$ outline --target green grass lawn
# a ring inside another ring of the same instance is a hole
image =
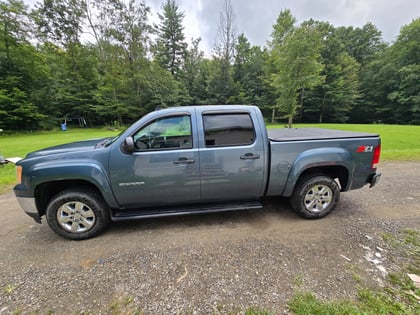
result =
[[[389,125],[372,124],[368,125],[364,124],[297,124],[293,126],[297,128],[304,127],[313,127],[322,128],[343,130],[365,132],[380,134],[382,143],[381,148],[382,153],[381,156],[381,161],[400,160],[420,160],[420,126],[411,126]],[[269,128],[283,128],[285,125],[269,125]]]
[[[43,148],[60,144],[89,139],[109,137],[116,135],[119,132],[103,129],[70,129],[67,131],[51,131],[28,133],[23,133],[12,135],[0,135],[0,155],[6,157],[23,157],[28,153]],[[0,168],[0,193],[10,191],[15,182],[15,168],[13,164],[8,164]]]
[[[27,153],[47,147],[76,141],[98,138],[109,137],[116,135],[118,132],[102,129],[77,128],[79,129],[71,129],[67,131],[48,131],[29,133],[22,133],[14,135],[0,135],[0,154],[6,157],[17,156],[24,157]]]
[[[381,160],[420,160],[420,126],[375,125],[330,124],[298,124],[293,127],[315,127],[376,133],[380,134],[382,141],[382,151]],[[113,136],[119,132],[102,129],[71,129],[67,131],[56,131],[28,133],[24,133],[13,135],[0,135],[0,155],[7,157],[13,157],[18,156],[23,157],[28,153],[46,147],[75,141]],[[10,164],[0,168],[0,193],[10,190],[15,181],[15,173],[14,166]],[[285,125],[269,125],[269,128],[283,128]]]
[[[378,291],[360,290],[356,301],[343,301],[323,302],[319,300],[311,293],[297,293],[289,303],[290,309],[296,314],[380,314],[418,314],[419,305],[412,296],[412,292],[419,295],[420,291],[407,282],[407,278],[403,272],[401,275],[393,276],[399,281],[392,289],[392,295],[386,290]],[[381,134],[382,144],[382,155],[381,160],[420,160],[420,126],[369,125],[313,124],[309,125],[295,125],[295,127],[314,127],[376,133]],[[46,147],[64,143],[95,138],[100,138],[117,135],[117,131],[112,131],[101,129],[73,129],[68,131],[39,132],[30,134],[0,135],[0,155],[7,157],[19,156],[23,157],[29,152]],[[8,164],[0,168],[0,193],[9,192],[15,181],[15,170],[14,165]],[[266,310],[257,311],[250,309],[245,314],[272,314]],[[415,251],[418,252],[420,234],[414,230],[416,244]],[[283,128],[283,125],[270,125],[269,128]],[[404,248],[404,243],[400,243],[397,248]],[[415,257],[410,252],[406,257]],[[414,272],[418,272],[418,262],[416,261],[417,268]],[[395,295],[399,298],[394,300]],[[378,312],[379,308],[383,312]]]

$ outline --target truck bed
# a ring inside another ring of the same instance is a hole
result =
[[[274,142],[298,141],[315,140],[344,139],[353,138],[362,138],[379,137],[379,135],[370,133],[349,131],[335,130],[330,129],[314,128],[277,128],[273,129],[267,129],[269,139]]]

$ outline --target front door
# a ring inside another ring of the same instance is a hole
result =
[[[120,206],[124,208],[149,208],[168,205],[178,205],[197,202],[200,200],[199,152],[193,145],[193,138],[191,116],[186,114],[172,116],[166,116],[153,120],[141,128],[132,135],[136,149],[135,153],[127,154],[123,153],[120,148],[112,150],[110,164],[110,173],[113,191]]]

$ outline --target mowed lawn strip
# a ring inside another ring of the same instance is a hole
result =
[[[380,134],[382,142],[382,150],[381,161],[404,160],[420,160],[420,126],[409,126],[391,125],[373,124],[369,125],[363,124],[295,124],[294,128],[310,127],[365,132]],[[47,147],[70,142],[98,138],[110,137],[115,136],[118,132],[104,129],[76,128],[65,131],[48,131],[10,135],[0,135],[0,155],[7,157],[13,157],[17,156],[24,157],[27,153]],[[15,167],[10,164],[0,168],[0,194],[9,191],[15,182]],[[268,125],[268,128],[284,128],[284,124],[277,124],[275,125]]]
[[[401,161],[406,160],[412,161],[413,160],[420,160],[420,126],[393,125],[373,124],[296,124],[292,127],[299,128],[306,127],[353,131],[362,132],[367,132],[381,135],[381,161],[388,161],[397,160]],[[268,128],[284,128],[284,125],[269,125]]]
[[[0,135],[0,155],[6,158],[11,157],[24,157],[27,153],[48,147],[66,143],[90,139],[110,137],[115,136],[119,132],[102,129],[95,129],[85,128],[81,129],[77,128],[66,131],[46,131],[30,133],[23,133],[12,135]],[[15,169],[14,165],[10,163],[0,168],[0,193],[9,192],[16,181]]]
[[[420,307],[415,298],[420,294],[419,289],[415,289],[412,283],[411,284],[403,271],[402,273],[393,276],[395,280],[393,291],[361,289],[355,301],[351,300],[333,301],[322,301],[318,299],[310,292],[297,293],[288,304],[291,311],[295,314],[376,314],[380,308],[383,314],[419,314]],[[313,127],[376,133],[381,135],[382,143],[382,160],[420,160],[420,126],[365,125],[316,124],[308,125],[295,125],[295,127]],[[43,132],[31,134],[7,135],[0,135],[0,154],[7,157],[18,156],[23,157],[29,152],[46,147],[75,141],[113,136],[118,132],[98,129],[77,129],[64,132]],[[9,192],[15,181],[15,170],[14,165],[9,164],[0,168],[0,193]],[[404,241],[396,246],[403,252],[408,248],[415,253],[419,247],[420,236],[419,231],[407,231],[411,233],[410,243],[407,243],[407,237],[403,238]],[[268,310],[260,309],[248,309],[245,314],[263,315],[273,314]],[[283,128],[283,125],[270,125],[269,128]],[[408,252],[406,257],[415,257],[413,253]],[[413,271],[418,272],[417,266]]]

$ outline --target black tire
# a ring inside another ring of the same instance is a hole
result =
[[[102,198],[98,193],[91,189],[79,190],[68,189],[53,197],[49,203],[46,210],[46,217],[48,224],[54,232],[66,238],[74,240],[79,240],[91,238],[97,235],[107,228],[110,222],[110,216],[108,208]]]
[[[340,189],[336,181],[328,176],[320,175],[312,175],[314,176],[305,177],[300,180],[297,185],[291,198],[291,205],[295,212],[297,212],[301,217],[309,219],[316,219],[324,217],[334,210],[339,201],[340,195]]]

